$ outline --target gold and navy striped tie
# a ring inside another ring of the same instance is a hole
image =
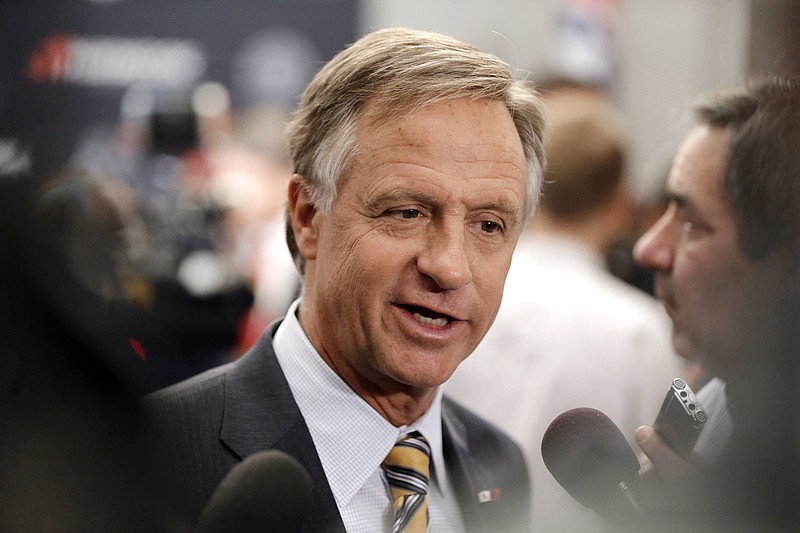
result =
[[[428,528],[428,504],[427,499],[429,475],[430,448],[424,437],[418,432],[412,432],[397,442],[386,458],[383,465],[393,499],[394,519],[392,533],[426,533]]]

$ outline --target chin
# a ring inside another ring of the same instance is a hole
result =
[[[445,368],[439,366],[432,368],[422,365],[416,371],[410,373],[408,367],[401,369],[395,379],[400,382],[416,388],[432,388],[440,386],[450,378],[456,369],[457,365]]]

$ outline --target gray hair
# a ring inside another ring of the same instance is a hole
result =
[[[543,133],[545,122],[543,106],[534,89],[523,81],[515,79],[509,66],[498,58],[451,37],[429,32],[400,28],[380,30],[366,35],[339,53],[320,70],[304,92],[298,109],[288,128],[289,144],[295,172],[303,177],[316,209],[328,214],[335,196],[338,180],[357,151],[355,129],[357,116],[369,99],[371,109],[377,110],[373,119],[379,121],[396,119],[426,105],[463,98],[503,102],[512,117],[523,147],[527,167],[526,178],[525,220],[534,211],[540,195],[544,160]],[[290,220],[287,212],[287,242],[300,272],[304,273],[304,260],[297,249]]]

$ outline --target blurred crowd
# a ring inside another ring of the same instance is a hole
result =
[[[297,279],[291,259],[283,244],[283,190],[291,172],[282,132],[289,111],[275,108],[250,109],[241,117],[233,113],[225,86],[210,82],[182,91],[135,85],[123,96],[118,123],[88,132],[65,167],[39,185],[31,211],[30,228],[33,232],[26,270],[42,293],[42,298],[86,344],[104,355],[102,360],[137,394],[149,392],[235,358],[249,346],[268,322],[280,316],[296,294]]]

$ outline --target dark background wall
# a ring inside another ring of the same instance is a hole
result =
[[[66,159],[87,127],[117,120],[122,93],[133,82],[153,82],[175,86],[215,80],[230,88],[234,106],[248,105],[261,101],[291,101],[323,62],[355,37],[356,30],[357,0],[239,0],[230,3],[219,0],[69,0],[49,1],[36,0],[23,2],[4,2],[0,10],[0,34],[4,43],[0,50],[0,177],[45,173]]]

